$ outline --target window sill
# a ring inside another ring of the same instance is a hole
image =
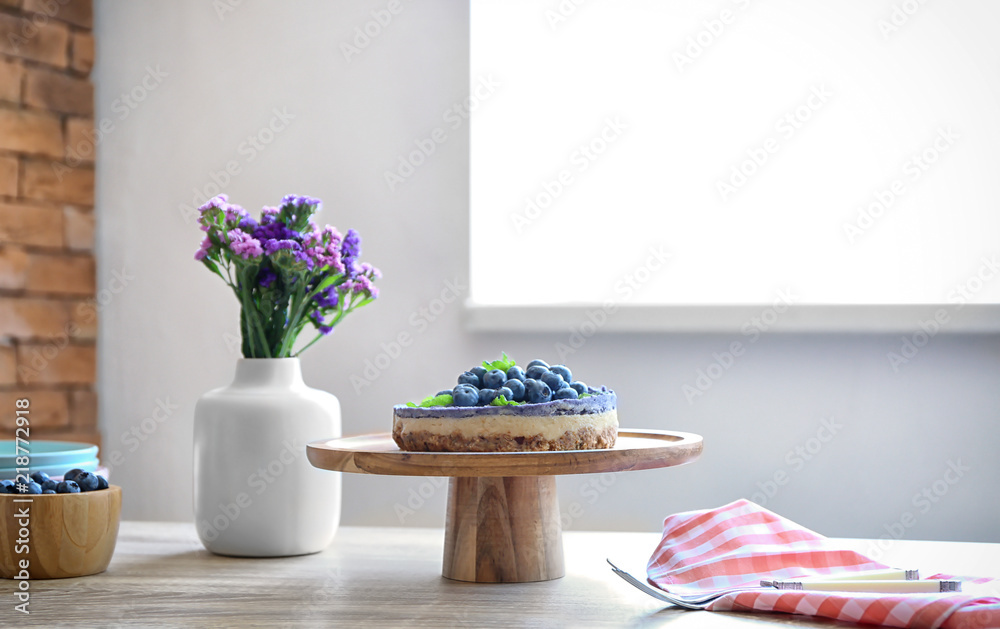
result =
[[[933,336],[938,333],[1000,333],[1000,305],[988,304],[850,305],[684,305],[680,306],[636,305],[495,306],[466,302],[466,328],[475,332],[558,332],[577,331],[587,336],[599,332],[640,333],[729,333],[752,334],[755,329],[761,332],[804,333],[923,333]]]

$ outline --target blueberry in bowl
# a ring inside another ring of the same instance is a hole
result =
[[[115,548],[120,518],[122,492],[120,487],[108,484],[104,477],[76,469],[75,479],[56,482],[48,477],[40,484],[36,475],[0,481],[0,541],[0,578],[16,579],[20,578],[43,579],[85,576],[103,572],[109,564]],[[19,515],[30,498],[31,540],[18,555],[15,551],[24,516]],[[21,575],[23,559],[29,567],[28,575]]]

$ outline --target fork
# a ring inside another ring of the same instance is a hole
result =
[[[735,588],[713,592],[709,594],[689,595],[681,595],[668,593],[661,590],[652,588],[637,579],[627,572],[620,569],[612,563],[610,559],[606,559],[614,573],[633,586],[651,596],[660,600],[688,610],[704,610],[714,601],[728,594],[732,593],[762,589],[758,587]]]

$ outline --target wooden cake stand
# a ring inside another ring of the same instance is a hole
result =
[[[702,437],[691,433],[621,429],[614,449],[543,452],[483,453],[408,452],[399,450],[388,433],[334,439],[307,444],[308,459],[316,468],[345,472],[390,475],[451,477],[449,482],[443,568],[443,577],[467,582],[529,582],[555,579],[564,576],[561,522],[554,475],[600,473],[661,468],[685,464],[697,458],[702,450]]]

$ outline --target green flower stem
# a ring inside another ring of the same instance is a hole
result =
[[[241,336],[243,340],[244,349],[244,356],[251,357],[255,356],[253,332],[250,322],[246,315],[245,301],[244,296],[230,278],[227,282],[241,306],[240,325]],[[226,267],[227,276],[230,268]],[[247,352],[249,348],[249,356]]]
[[[279,357],[286,357],[290,355],[291,347],[298,334],[303,326],[300,322],[301,318],[309,300],[305,293],[304,287],[306,284],[305,278],[300,278],[299,282],[300,284],[293,296],[291,307],[293,314],[286,330],[279,349]]]
[[[253,333],[244,312],[243,304],[244,302],[242,296],[236,288],[231,285],[234,293],[241,305],[240,322],[240,329],[243,342],[242,350],[245,357],[254,354],[253,345]]]
[[[330,323],[331,328],[336,326],[343,317],[353,309],[350,304],[345,307],[345,300],[343,295],[341,295],[337,304],[337,311]]]
[[[322,333],[317,333],[317,335],[309,342],[297,352],[292,357],[298,357],[303,352],[310,347],[324,336]]]
[[[282,356],[290,356],[292,352],[292,347],[305,326],[308,321],[303,321],[302,317],[309,306],[309,300],[316,295],[316,291],[310,291],[306,288],[309,284],[308,279],[304,277],[299,280],[301,282],[293,295],[291,308],[292,316],[288,323],[288,328],[285,332],[285,336],[281,346]]]
[[[234,291],[237,290],[236,286],[233,280],[231,272],[231,267],[227,259],[224,269],[225,268],[228,279],[228,284],[232,287]]]
[[[248,329],[251,331],[251,348],[253,348],[253,331],[255,330],[259,335],[264,357],[271,358],[271,350],[264,331],[260,321],[256,314],[256,310],[253,306],[250,296],[250,291],[245,288],[239,291],[243,308],[243,313],[247,320]],[[242,283],[244,287],[250,286],[245,277],[242,277]],[[258,351],[253,351],[254,357],[260,357]]]
[[[344,299],[338,299],[337,312],[334,317],[329,323],[329,327],[333,328],[348,314],[355,308],[352,303],[345,311],[344,304]],[[317,333],[317,335],[308,343],[297,352],[293,356],[298,356],[324,336],[322,333]]]

